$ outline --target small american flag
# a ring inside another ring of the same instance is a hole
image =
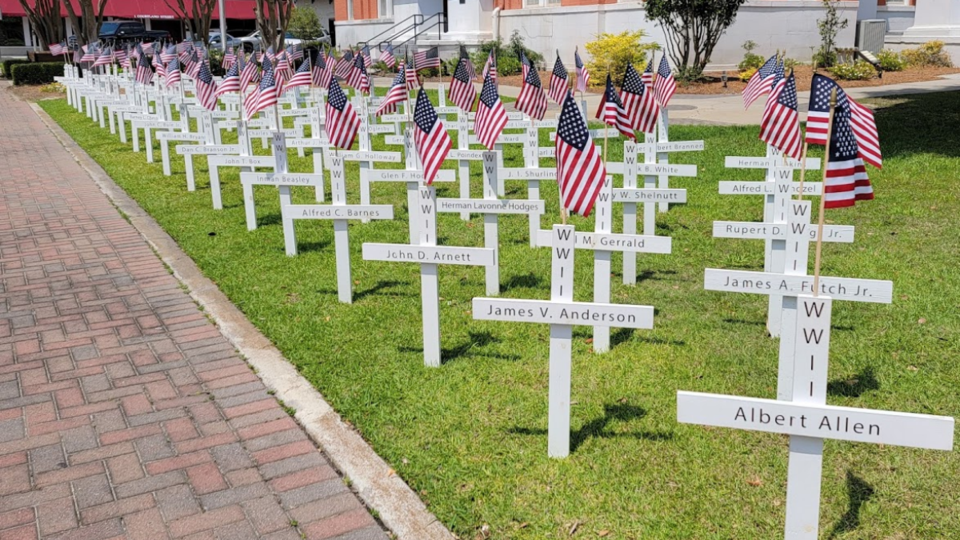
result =
[[[520,111],[537,120],[542,120],[548,105],[537,70],[532,68],[525,63],[526,69],[526,75],[519,95],[515,103],[515,108]]]
[[[476,71],[471,59],[467,51],[465,46],[460,45],[459,50],[460,63],[465,64],[465,65],[469,79],[472,81],[477,78]]]
[[[223,68],[228,70],[237,62],[237,57],[235,51],[233,47],[229,47],[223,58],[222,65]]]
[[[653,66],[654,56],[651,54],[651,58],[643,73],[641,77],[643,83],[648,90],[652,90],[653,80],[654,82]]]
[[[763,115],[760,127],[760,139],[780,150],[786,155],[800,160],[802,151],[800,127],[799,123],[797,90],[793,71],[789,76],[778,83],[771,92],[771,98]]]
[[[558,53],[550,78],[549,87],[549,96],[558,104],[562,105],[568,90],[568,74],[566,69],[562,62]]]
[[[414,64],[417,72],[431,68],[439,68],[441,64],[438,47],[433,47],[424,51],[416,52],[414,56]]]
[[[275,74],[275,70],[268,60],[264,60],[264,70],[261,81],[256,93],[256,101],[247,111],[247,119],[251,118],[257,113],[277,104],[280,89]]]
[[[284,50],[277,54],[275,61],[275,76],[281,81],[286,82],[292,77],[293,71],[291,64],[291,60],[286,50]]]
[[[439,169],[452,146],[451,140],[443,124],[439,119],[423,88],[418,93],[414,114],[414,139],[420,160],[424,168],[424,179],[427,185],[431,185]]]
[[[635,141],[636,137],[631,127],[630,121],[622,103],[613,85],[611,77],[608,73],[605,92],[599,107],[597,111],[596,118],[608,125],[614,126],[626,137]]]
[[[575,65],[577,73],[577,77],[576,90],[582,93],[586,91],[590,78],[589,70],[585,66],[580,57],[577,49],[575,52]]]
[[[392,68],[396,67],[397,62],[395,57],[392,44],[388,43],[385,50],[381,52],[379,56],[379,60],[385,63],[388,68]]]
[[[525,54],[525,51],[521,49],[518,59],[521,65],[522,69],[522,77],[525,81],[530,70],[529,62]]]
[[[460,61],[455,70],[450,84],[448,96],[450,101],[457,105],[461,109],[466,112],[470,112],[473,108],[474,103],[476,96],[476,91],[470,78],[465,62]]]
[[[152,58],[152,65],[155,70],[157,76],[162,80],[167,77],[167,73],[166,68],[163,63],[159,59],[159,55],[154,55]]]
[[[366,66],[362,55],[357,55],[354,60],[353,65],[346,82],[361,93],[367,95],[371,93],[370,81],[366,71]]]
[[[150,65],[150,63],[144,54],[141,54],[138,61],[135,77],[135,81],[144,85],[148,85],[153,81],[154,72]]]
[[[492,150],[508,121],[507,113],[499,97],[493,78],[489,74],[485,77],[483,87],[481,91],[475,121],[474,131],[480,143],[484,145],[488,150]]]
[[[626,113],[632,128],[645,133],[651,133],[655,130],[659,108],[653,96],[652,91],[643,81],[632,64],[628,64],[622,86],[621,96]]]
[[[657,76],[653,85],[654,94],[659,104],[662,108],[666,108],[669,102],[676,90],[676,82],[673,76],[665,55],[663,56],[659,65]]]
[[[117,63],[122,67],[127,68],[129,67],[129,61],[127,49],[121,48],[114,51],[114,58]]]
[[[195,49],[191,54],[190,60],[185,66],[186,72],[190,77],[195,79],[198,75],[201,65],[203,62],[199,57]]]
[[[312,71],[312,84],[317,87],[322,88],[327,88],[329,85],[329,77],[330,73],[327,67],[327,63],[325,60],[323,51],[319,51],[316,57],[316,61]]]
[[[352,68],[354,57],[353,51],[348,49],[338,61],[336,67],[335,74],[342,79],[347,79]]]
[[[168,64],[172,59],[176,57],[176,49],[175,45],[171,45],[164,49],[163,48],[160,54],[161,63]]]
[[[582,115],[571,93],[569,93],[563,104],[559,119],[556,140],[557,175],[563,207],[571,212],[588,216],[602,187],[606,173],[600,154],[592,140]]]
[[[238,62],[234,62],[228,70],[218,86],[216,92],[216,96],[218,97],[229,92],[240,92],[241,88],[240,79],[240,71]]]
[[[166,87],[169,88],[180,83],[182,79],[179,62],[179,61],[175,55],[165,68]]]
[[[495,85],[497,81],[496,49],[491,49],[481,74],[482,78],[486,79],[488,75],[489,75]]]
[[[105,47],[102,51],[92,66],[94,68],[101,66],[112,64],[113,60],[113,50],[109,47]]]
[[[420,81],[419,76],[416,72],[415,65],[405,62],[401,64],[405,66],[404,70],[406,74],[406,86],[408,90],[412,90],[420,86]]]
[[[297,87],[310,86],[312,82],[311,65],[309,58],[306,58],[301,64],[294,74],[284,87],[284,91]]]
[[[857,141],[851,125],[851,114],[846,95],[837,86],[838,102],[834,117],[829,147],[827,168],[823,190],[824,208],[836,208],[852,206],[858,201],[874,199],[874,194],[862,160],[859,156]]]
[[[369,68],[373,63],[369,47],[368,45],[364,45],[364,47],[360,51],[360,56],[362,57],[365,68]]]
[[[375,116],[379,117],[383,114],[391,114],[397,112],[397,104],[407,99],[408,97],[405,80],[405,71],[403,63],[400,63],[400,70],[394,79],[386,95],[375,112]]]
[[[253,81],[254,81],[258,74],[260,69],[254,61],[251,59],[241,68],[240,79],[240,87],[241,91],[246,91],[248,85]],[[242,64],[243,62],[242,58],[238,60],[238,64]]]
[[[66,47],[66,41],[56,44],[51,44],[49,47],[49,51],[52,55],[57,56],[63,54]]]
[[[214,80],[210,69],[206,61],[202,61],[196,79],[196,94],[200,105],[209,110],[216,110],[217,104],[216,84]]]
[[[91,63],[96,61],[97,57],[95,53],[96,51],[94,46],[88,45],[83,49],[84,53],[80,61],[82,63]]]
[[[748,109],[751,104],[761,96],[770,92],[773,87],[779,62],[777,56],[775,55],[770,58],[752,75],[742,93],[744,108]]]
[[[335,79],[331,79],[325,111],[326,115],[325,127],[330,144],[340,149],[349,149],[353,146],[360,124],[360,120],[351,104]]]
[[[303,50],[301,46],[297,44],[293,44],[289,49],[288,53],[290,60],[294,61],[298,60],[302,60],[304,58],[304,54]]]
[[[809,144],[825,145],[826,141],[827,125],[829,114],[829,98],[831,89],[837,88],[838,95],[843,95],[843,101],[850,110],[852,128],[858,144],[858,150],[862,159],[878,168],[882,167],[882,159],[878,134],[872,111],[847,96],[835,81],[825,76],[817,74],[813,78],[811,90],[811,97],[807,119],[806,140]]]

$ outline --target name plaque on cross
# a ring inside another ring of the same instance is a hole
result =
[[[654,310],[649,306],[620,305],[603,303],[577,302],[573,301],[574,259],[576,240],[574,226],[554,225],[552,232],[551,297],[549,301],[488,298],[473,298],[473,319],[496,321],[546,323],[550,325],[548,440],[548,456],[559,458],[568,456],[570,451],[570,423],[571,353],[572,328],[576,325],[636,328],[652,329]]]

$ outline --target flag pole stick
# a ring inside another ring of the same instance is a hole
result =
[[[824,156],[823,169],[822,192],[820,200],[817,235],[814,273],[813,292],[814,296],[819,296],[819,280],[820,276],[822,244],[824,223],[825,205],[827,194],[827,178],[829,161],[830,149],[837,98],[837,91],[835,87],[831,92],[830,103],[830,109],[826,140],[826,151]]]

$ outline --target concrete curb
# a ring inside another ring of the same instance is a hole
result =
[[[30,106],[66,149],[88,173],[117,208],[126,215],[134,226],[186,287],[191,295],[215,321],[222,334],[245,356],[265,385],[276,392],[276,397],[297,410],[296,417],[310,437],[319,445],[338,469],[351,480],[353,487],[367,506],[377,511],[382,522],[401,540],[453,540],[453,536],[426,507],[416,494],[362,438],[357,432],[347,425],[309,382],[301,376],[273,345],[199,269],[170,236],[131,198],[108,176],[106,172],[35,103]]]

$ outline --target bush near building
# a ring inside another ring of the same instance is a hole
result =
[[[12,77],[14,85],[40,85],[54,82],[54,77],[63,76],[64,63],[60,62],[53,62],[49,63],[23,63],[12,66]]]
[[[628,31],[617,34],[604,33],[597,36],[597,39],[586,44],[586,50],[590,57],[587,66],[591,74],[590,82],[592,86],[601,86],[605,84],[605,75],[609,73],[617,85],[622,81],[628,64],[633,64],[638,71],[644,71],[647,61],[647,52],[658,50],[659,46],[654,43],[640,43],[645,34],[642,30]]]

